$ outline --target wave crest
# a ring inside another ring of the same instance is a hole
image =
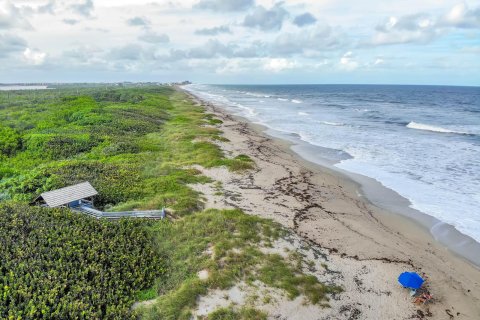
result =
[[[414,122],[412,121],[407,124],[406,127],[413,129],[428,131],[441,133],[445,133],[460,134],[469,135],[469,132],[457,131],[441,127],[420,123]]]
[[[333,126],[343,126],[346,124],[342,123],[333,122],[325,121],[320,121],[319,123],[326,125]]]

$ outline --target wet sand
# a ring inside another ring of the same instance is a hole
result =
[[[196,189],[204,194],[206,206],[220,208],[239,208],[248,213],[272,219],[291,229],[304,240],[328,252],[328,258],[345,278],[356,280],[340,298],[359,311],[355,319],[404,319],[421,318],[444,319],[480,319],[480,270],[471,263],[449,250],[435,239],[424,225],[374,204],[365,197],[363,186],[348,177],[321,165],[303,159],[291,150],[291,143],[265,135],[263,127],[253,125],[229,114],[222,108],[197,100],[224,123],[217,126],[229,141],[217,143],[227,155],[233,157],[243,153],[255,160],[256,168],[243,174],[233,174],[224,169],[211,169],[199,168],[206,175],[222,183],[222,195],[218,195],[213,186],[197,185]],[[424,275],[428,287],[435,299],[430,305],[415,306],[407,291],[397,283],[397,276],[404,271],[415,271]],[[328,319],[344,319],[338,309],[338,317],[330,315]]]

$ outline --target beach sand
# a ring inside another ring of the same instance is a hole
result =
[[[326,254],[324,258],[330,269],[339,274],[337,281],[346,291],[333,299],[329,311],[317,312],[296,310],[296,317],[285,315],[280,319],[410,319],[419,318],[442,319],[480,319],[480,270],[469,262],[453,253],[437,242],[427,230],[408,218],[375,206],[363,196],[359,185],[348,178],[327,168],[304,160],[294,153],[287,142],[270,137],[263,133],[264,128],[249,123],[228,113],[220,107],[212,105],[192,97],[224,123],[216,125],[228,142],[216,142],[230,158],[244,153],[255,161],[255,169],[240,173],[233,173],[223,168],[197,168],[217,182],[210,184],[192,186],[204,195],[206,208],[240,208],[246,213],[272,219],[291,229],[299,238]],[[415,271],[424,276],[426,284],[434,298],[433,302],[426,305],[415,306],[408,290],[398,285],[397,278],[402,271]]]

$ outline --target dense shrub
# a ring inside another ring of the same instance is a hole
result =
[[[56,187],[62,187],[86,181],[90,181],[94,187],[98,190],[99,195],[96,199],[96,206],[103,207],[108,204],[112,205],[132,199],[137,198],[143,194],[140,172],[140,167],[136,164],[120,164],[106,163],[98,161],[69,161],[56,168],[52,168],[51,172],[56,178]]]
[[[92,94],[93,98],[98,102],[121,102],[138,103],[144,100],[144,96],[138,93],[119,89],[115,90],[110,89],[110,90],[100,90]]]
[[[0,290],[0,319],[135,319],[130,310],[136,293],[152,286],[156,277],[163,273],[162,261],[156,251],[152,249],[151,239],[145,227],[149,222],[137,220],[126,220],[118,222],[110,222],[98,220],[66,211],[54,209],[47,209],[16,204],[0,204]]]
[[[134,88],[110,87],[84,87],[78,86],[32,93],[18,92],[7,97],[0,91],[0,105],[8,99],[9,105],[0,111],[0,124],[9,134],[4,134],[0,143],[4,150],[0,152],[0,191],[3,199],[30,201],[43,192],[88,180],[100,192],[96,204],[99,208],[112,210],[157,209],[167,206],[175,210],[178,215],[187,214],[202,207],[197,193],[186,185],[204,181],[198,174],[191,174],[186,168],[197,163],[207,167],[225,165],[234,170],[249,168],[253,165],[242,159],[225,159],[219,147],[206,141],[220,137],[218,130],[204,126],[211,118],[203,113],[202,108],[193,105],[171,88],[155,86]],[[205,141],[191,143],[198,137],[203,137]]]
[[[36,155],[42,155],[43,158],[56,159],[63,159],[76,156],[77,154],[90,151],[95,146],[102,142],[97,138],[88,134],[67,135],[63,134],[32,134],[25,139],[25,146],[26,150]]]
[[[17,131],[14,130],[9,127],[0,127],[0,154],[2,154],[8,156],[12,156],[15,152],[21,148],[21,141],[20,136]]]

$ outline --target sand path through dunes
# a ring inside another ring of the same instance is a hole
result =
[[[199,101],[222,122],[218,127],[229,142],[217,142],[228,156],[234,157],[244,153],[255,161],[256,168],[241,174],[235,174],[221,168],[208,169],[199,168],[204,174],[221,183],[221,191],[211,186],[193,186],[205,195],[207,207],[227,208],[232,207],[239,208],[248,213],[272,219],[292,229],[302,238],[328,252],[328,259],[343,276],[354,280],[342,297],[359,310],[358,319],[408,319],[415,318],[450,319],[480,319],[480,270],[456,256],[434,241],[431,235],[409,219],[373,206],[361,195],[358,185],[328,169],[303,160],[291,151],[287,143],[269,137],[262,133],[260,128],[228,114],[222,109]],[[396,278],[402,271],[414,270],[425,275],[429,287],[436,301],[428,306],[415,306],[405,290],[398,285]],[[339,310],[339,319],[343,319]]]

